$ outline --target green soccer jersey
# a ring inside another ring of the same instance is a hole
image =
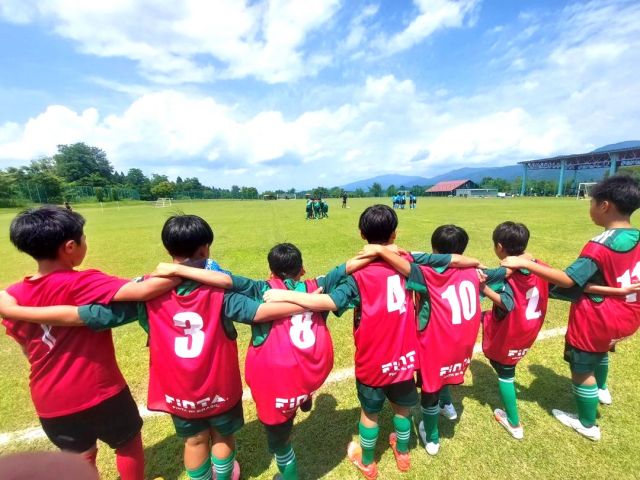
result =
[[[239,276],[232,276],[233,282],[232,290],[259,302],[262,302],[262,298],[264,293],[271,288],[267,281],[259,280],[254,280]],[[324,276],[316,277],[316,281],[319,287],[323,287],[323,292],[331,292],[346,276],[346,263],[334,268]],[[252,344],[257,347],[263,343],[267,339],[272,325],[269,321],[268,323],[252,324]],[[284,283],[288,290],[306,292],[305,282],[291,279],[285,279]],[[321,312],[326,321],[329,312]]]
[[[572,263],[564,272],[574,281],[575,286],[568,288],[552,287],[550,294],[553,298],[564,300],[575,301],[582,295],[584,288],[589,283],[600,285],[604,284],[603,276],[597,265],[592,259],[581,256]],[[626,252],[636,247],[640,241],[640,230],[633,228],[621,228],[608,230],[593,239],[598,241],[615,252]],[[595,301],[602,301],[602,297],[591,294],[591,298]]]
[[[344,279],[340,285],[333,290],[329,295],[337,307],[336,315],[341,316],[347,309],[360,307],[361,302],[360,295],[357,283],[353,277],[350,275]],[[446,254],[411,253],[414,262],[419,262],[424,265],[428,265],[434,268],[443,268],[449,265],[451,261],[451,255]],[[359,318],[354,315],[354,324],[356,328],[359,323]]]
[[[114,302],[108,305],[94,304],[79,307],[79,316],[86,326],[97,331],[113,328],[137,321],[148,334],[149,332],[148,315],[145,302]],[[232,291],[225,291],[221,318],[225,332],[230,339],[234,339],[238,336],[232,321],[247,324],[252,323],[260,304],[252,299]],[[187,295],[199,287],[199,283],[189,280],[185,280],[175,289],[179,296]]]

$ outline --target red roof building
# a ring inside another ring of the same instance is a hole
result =
[[[455,196],[455,191],[459,189],[469,189],[478,188],[477,184],[469,180],[455,180],[451,181],[446,181],[440,182],[425,191],[425,196]]]

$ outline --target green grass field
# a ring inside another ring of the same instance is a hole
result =
[[[614,405],[599,410],[603,439],[593,444],[552,419],[550,409],[556,407],[574,411],[567,366],[562,359],[563,338],[558,336],[540,341],[519,366],[516,378],[525,439],[517,443],[493,419],[492,410],[500,405],[495,374],[482,355],[475,356],[463,386],[453,388],[454,402],[460,416],[454,423],[441,419],[442,445],[439,456],[429,458],[413,436],[412,471],[400,475],[386,441],[392,424],[389,410],[381,416],[381,434],[378,446],[380,478],[599,478],[636,478],[640,470],[638,421],[634,405],[640,393],[638,382],[640,339],[636,337],[622,344],[611,358],[610,383]],[[118,276],[132,277],[152,270],[157,262],[169,259],[160,242],[160,229],[166,217],[177,210],[202,216],[212,225],[216,236],[211,256],[232,272],[255,278],[268,277],[266,254],[273,244],[286,241],[301,247],[309,277],[322,274],[357,252],[363,243],[356,228],[360,212],[377,199],[349,199],[349,209],[340,209],[340,200],[330,199],[329,220],[305,221],[303,201],[218,201],[183,203],[164,209],[141,204],[117,207],[76,206],[85,217],[89,252],[82,268],[98,268]],[[509,219],[526,223],[532,232],[529,251],[554,266],[565,267],[576,257],[584,243],[600,231],[588,218],[588,203],[569,199],[420,199],[416,211],[399,211],[398,244],[409,250],[429,251],[429,237],[435,227],[446,222],[464,226],[471,238],[467,254],[490,266],[497,264],[490,235],[496,224]],[[298,415],[293,440],[302,478],[356,479],[361,477],[345,459],[347,442],[356,434],[359,407],[352,378],[324,386],[311,413]],[[38,425],[28,392],[28,365],[16,343],[4,335],[0,336],[0,453],[53,448],[46,440],[1,443],[2,435]],[[182,466],[182,445],[176,439],[168,414],[146,418],[143,430],[149,479],[161,474],[165,479],[186,478]],[[120,365],[139,404],[145,402],[148,360],[144,332],[134,324],[115,331],[116,348]],[[245,404],[246,427],[238,434],[239,456],[244,478],[271,479],[277,470],[266,450],[266,439],[250,402]],[[17,211],[0,209],[0,288],[34,271],[35,262],[15,250],[8,240],[9,223]],[[329,317],[336,353],[335,371],[352,365],[351,313],[339,318]],[[566,325],[568,304],[551,301],[545,330]],[[117,478],[113,454],[103,445],[98,460],[102,479]],[[249,339],[249,330],[240,326],[239,347],[244,351]]]

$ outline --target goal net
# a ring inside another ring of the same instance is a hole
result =
[[[284,194],[277,194],[277,198],[278,200],[283,199],[295,199],[297,198],[295,193],[288,193]]]
[[[592,188],[596,185],[596,182],[582,182],[584,183],[579,183],[577,191],[577,199],[590,199],[591,197],[591,192]]]
[[[171,198],[159,198],[156,200],[155,207],[167,207],[172,206],[172,202]]]

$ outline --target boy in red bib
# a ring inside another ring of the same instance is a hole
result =
[[[548,301],[548,283],[524,268],[513,270],[508,277],[506,270],[502,269],[503,274],[496,291],[486,286],[483,293],[495,303],[493,309],[483,313],[483,351],[498,375],[499,393],[506,410],[498,409],[494,411],[495,419],[516,439],[523,439],[523,429],[519,419],[514,381],[516,365],[527,353],[535,341],[545,319]],[[508,256],[526,255],[525,251],[530,237],[529,231],[525,225],[508,221],[499,225],[494,229],[493,236],[494,250],[498,258],[502,260]],[[534,261],[540,265],[545,265],[538,261]],[[496,284],[490,280],[489,284]]]
[[[296,315],[283,317],[270,323],[252,325],[252,338],[246,358],[245,377],[256,405],[258,417],[266,430],[269,450],[274,456],[283,480],[296,480],[298,476],[297,460],[290,439],[294,421],[298,408],[307,411],[311,408],[312,396],[322,385],[333,367],[333,348],[330,334],[326,324],[327,313],[306,312]],[[328,292],[332,291],[347,273],[368,262],[351,260],[333,269],[325,276],[301,282],[301,278],[305,273],[301,251],[294,245],[284,242],[273,247],[267,256],[272,277],[267,281],[258,281],[234,275],[232,290],[259,301],[265,292],[272,289],[313,292],[319,287]],[[164,276],[177,275],[207,283],[211,272],[170,264],[161,264],[156,271]]]
[[[69,328],[47,324],[38,325],[24,322],[7,315],[3,321],[7,334],[19,343],[30,363],[30,384],[31,396],[42,427],[49,439],[60,449],[80,453],[95,466],[98,438],[115,450],[117,468],[122,480],[142,479],[144,474],[144,457],[140,432],[142,422],[135,403],[116,362],[111,332],[96,332],[86,328]],[[6,289],[20,304],[25,306],[78,305],[94,302],[108,303],[113,300],[144,300],[171,288],[173,282],[161,279],[143,285],[107,275],[97,270],[73,270],[83,262],[87,249],[86,239],[83,231],[84,219],[80,214],[54,205],[23,211],[11,222],[10,239],[19,250],[33,257],[38,262],[38,272]]]
[[[237,334],[231,320],[247,323],[273,320],[283,316],[304,312],[299,306],[288,304],[262,305],[240,294],[225,291],[220,287],[231,286],[232,280],[228,275],[216,272],[208,272],[218,280],[219,287],[202,286],[192,281],[184,281],[177,288],[145,303],[115,303],[111,305],[89,305],[60,312],[63,308],[34,310],[17,307],[10,309],[13,315],[29,316],[31,320],[56,318],[49,324],[84,325],[98,332],[138,320],[149,334],[150,368],[148,395],[148,409],[171,413],[177,434],[185,440],[184,461],[190,479],[207,480],[213,478],[212,461],[217,480],[239,479],[239,466],[235,459],[235,445],[234,434],[244,423],[242,406],[242,387],[235,339]],[[202,218],[191,215],[169,217],[163,228],[162,235],[163,244],[176,262],[186,262],[205,265],[214,233]],[[158,278],[140,283],[156,282]]]
[[[580,292],[570,309],[564,357],[571,366],[573,389],[578,409],[578,416],[554,409],[552,413],[560,422],[592,440],[600,440],[601,433],[596,421],[600,388],[603,403],[610,403],[606,382],[608,367],[608,352],[620,341],[633,335],[640,325],[640,293],[631,291],[625,296],[594,297]],[[637,180],[624,176],[615,176],[604,180],[593,188],[589,215],[595,224],[605,228],[604,232],[587,243],[577,260],[564,271],[536,264],[520,257],[508,257],[501,263],[508,268],[526,268],[547,281],[565,289],[572,288],[582,291],[589,282],[603,286],[629,288],[640,281],[640,231],[630,225],[630,217],[640,206],[640,186]]]

